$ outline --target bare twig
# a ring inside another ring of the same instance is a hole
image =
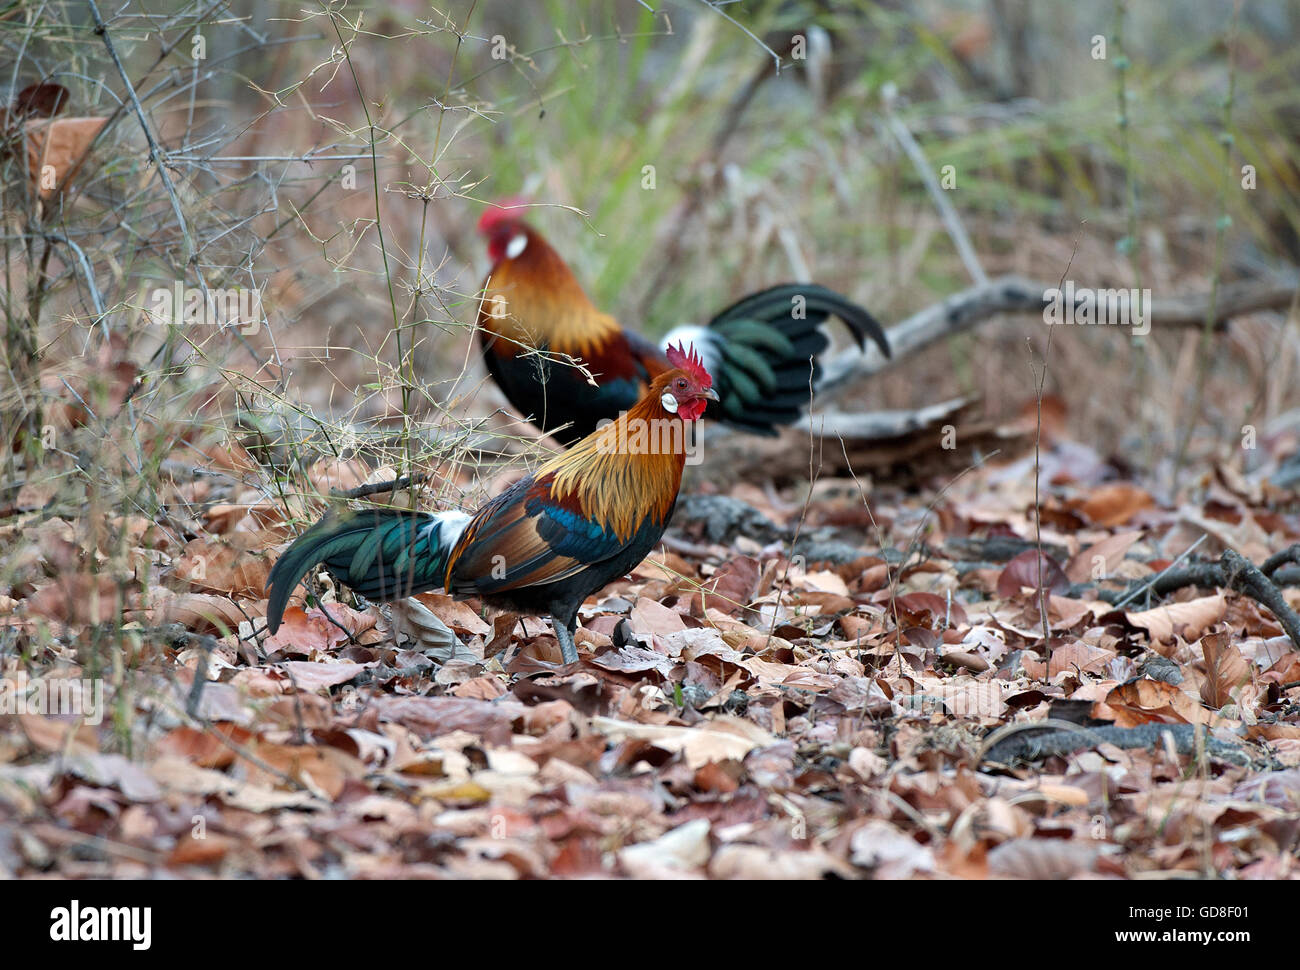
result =
[[[1166,587],[1160,584],[1168,581],[1169,577],[1176,575],[1174,569],[1207,539],[1209,535],[1203,535],[1186,549],[1167,567],[1148,580],[1138,583],[1115,604],[1116,608],[1121,608],[1147,590],[1153,590],[1160,594],[1188,584],[1184,582]]]
[[[169,197],[178,227],[185,241],[187,261],[192,261],[196,253],[195,245],[175,187],[166,168],[164,155],[157,142],[134,87],[120,59],[109,35],[107,25],[101,15],[95,0],[86,0],[95,25],[95,33],[101,37],[123,84],[133,110],[136,115],[146,140],[151,160],[156,167],[161,181]]]
[[[346,490],[332,489],[330,495],[347,499],[355,499],[367,497],[375,494],[396,492],[415,485],[422,484],[428,480],[428,476],[423,473],[416,473],[409,475],[403,476],[395,480],[365,484]]]

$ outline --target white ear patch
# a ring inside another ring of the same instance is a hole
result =
[[[670,413],[677,413],[679,405],[678,400],[671,392],[665,391],[661,398],[661,405]]]
[[[511,238],[508,243],[505,251],[507,258],[513,259],[518,257],[526,248],[528,241],[527,236],[522,233]]]

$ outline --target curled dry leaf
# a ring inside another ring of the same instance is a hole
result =
[[[407,598],[393,603],[392,614],[398,634],[416,639],[420,650],[440,660],[451,660],[460,646],[453,630],[417,598]]]
[[[844,580],[834,572],[826,571],[808,572],[794,583],[796,589],[834,594],[841,597],[849,596],[849,590]]]
[[[1243,656],[1226,631],[1204,636],[1201,640],[1204,662],[1205,679],[1200,686],[1201,697],[1209,707],[1216,710],[1232,702],[1234,691],[1251,678],[1251,665]]]
[[[1177,686],[1148,678],[1142,678],[1117,686],[1107,695],[1105,703],[1116,716],[1115,723],[1124,728],[1152,722],[1171,723],[1211,723],[1215,718],[1190,695]]]

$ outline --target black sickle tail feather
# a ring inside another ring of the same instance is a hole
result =
[[[337,579],[368,600],[387,601],[442,587],[449,554],[467,517],[461,513],[432,514],[401,510],[376,508],[328,514],[297,538],[280,557],[270,572],[267,628],[272,634],[279,628],[289,596],[302,578],[316,565],[322,565]]]
[[[832,314],[845,322],[860,348],[865,346],[865,337],[870,337],[888,358],[891,352],[886,335],[878,321],[865,309],[829,289],[813,284],[782,284],[751,294],[716,315],[708,324],[711,348],[717,359],[715,378],[721,400],[722,419],[749,432],[774,436],[778,426],[795,423],[807,408],[810,397],[810,385],[814,390],[821,376],[820,357],[830,343],[822,327]]]

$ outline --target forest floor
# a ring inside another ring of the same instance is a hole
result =
[[[1300,826],[1300,652],[1259,598],[1286,588],[1287,557],[1268,556],[1300,540],[1300,512],[1279,492],[1222,468],[1205,474],[1197,506],[1169,507],[1080,444],[1058,440],[1042,450],[1042,494],[1034,495],[1033,453],[972,469],[937,489],[905,490],[847,478],[818,480],[810,491],[749,485],[683,497],[665,547],[583,607],[579,667],[565,670],[545,618],[496,616],[436,593],[400,607],[370,607],[320,583],[325,611],[298,598],[277,636],[264,634],[266,572],[295,530],[284,506],[245,484],[258,470],[238,448],[212,454],[214,474],[165,485],[166,519],[121,522],[126,568],[95,568],[81,521],[38,512],[45,497],[22,494],[0,531],[0,543],[26,595],[6,603],[7,658],[0,685],[0,875],[125,876],[160,875],[407,877],[682,876],[739,877],[1115,877],[1160,874],[1289,877]],[[1139,588],[1169,567],[1215,569],[1226,549],[1275,576],[1253,587],[1237,574],[1160,592]],[[315,489],[355,485],[376,473],[356,462],[317,464],[309,477]],[[23,713],[22,702],[81,698],[85,717]]]

